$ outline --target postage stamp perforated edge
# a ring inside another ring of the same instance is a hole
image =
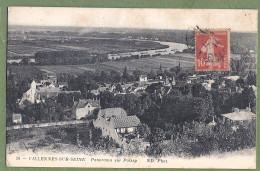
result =
[[[229,28],[197,28],[195,29],[194,30],[194,34],[195,48],[194,46],[195,50],[195,56],[194,61],[195,63],[194,62],[195,71],[205,71],[209,72],[216,71],[214,72],[230,71],[230,35],[231,29]],[[227,69],[221,70],[209,70],[197,69],[197,64],[196,66],[197,59],[197,55],[196,57],[197,51],[197,47],[196,49],[197,44],[196,41],[197,43],[196,36],[196,31],[200,31],[204,32],[211,31],[227,31],[228,35],[227,33],[227,55],[228,65],[228,69],[226,70]]]

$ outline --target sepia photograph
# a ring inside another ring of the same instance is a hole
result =
[[[257,87],[256,83],[257,65],[257,32],[258,10],[218,9],[167,9],[145,8],[83,8],[61,7],[8,7],[8,24],[6,92],[6,164],[10,167],[31,167],[136,168],[193,168],[256,169],[256,103]]]

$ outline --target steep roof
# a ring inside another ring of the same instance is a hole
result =
[[[100,110],[102,116],[104,116],[104,118],[113,117],[127,116],[127,115],[124,109],[122,108],[108,108]]]
[[[76,106],[76,108],[84,108],[87,104],[91,104],[93,108],[94,107],[100,107],[99,102],[98,100],[86,99],[79,99],[79,101]]]
[[[117,117],[113,118],[114,122],[114,128],[122,128],[135,127],[139,125],[140,124],[140,120],[137,116],[133,115],[135,116],[127,116]]]
[[[58,92],[45,92],[47,91],[43,92],[37,91],[36,93],[36,97],[40,96],[42,98],[49,98],[58,96]]]

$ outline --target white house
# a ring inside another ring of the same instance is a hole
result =
[[[84,118],[89,115],[93,114],[93,112],[95,109],[100,108],[100,104],[99,100],[85,99],[79,99],[79,101],[75,103],[74,108],[74,112],[76,116],[76,119],[79,119]]]
[[[22,115],[17,113],[13,113],[12,118],[13,123],[19,124],[17,123],[22,123]]]
[[[226,122],[231,123],[235,125],[245,124],[251,122],[251,121],[256,119],[256,114],[252,113],[250,108],[247,107],[246,109],[242,109],[234,108],[234,111],[232,113],[222,114],[223,122]]]
[[[125,110],[121,108],[107,108],[105,109],[101,109],[98,114],[97,119],[93,121],[94,126],[101,129],[102,131],[102,135],[104,136],[108,136],[112,138],[117,142],[119,143],[119,144],[123,142],[123,138],[129,134],[134,135],[136,129],[139,125],[141,123],[139,118],[135,115],[131,116],[127,116],[127,114]]]
[[[140,75],[139,77],[139,81],[142,82],[147,82],[148,80],[147,75]]]

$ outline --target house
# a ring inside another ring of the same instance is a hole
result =
[[[138,92],[142,92],[146,89],[145,88],[144,86],[134,86],[134,85],[130,87],[126,90],[126,93],[131,93],[136,94]]]
[[[98,89],[95,90],[94,88],[92,91],[91,89],[91,93],[95,95],[96,96],[98,96],[100,93]]]
[[[58,85],[59,88],[62,89],[65,87],[68,87],[68,83],[66,82],[59,82]]]
[[[187,82],[189,84],[196,82],[200,77],[194,74],[193,75],[188,77]]]
[[[225,79],[229,79],[233,81],[235,81],[239,79],[241,77],[239,76],[227,76],[223,77]]]
[[[176,85],[175,77],[174,76],[170,77],[167,77],[166,75],[165,81],[158,80],[163,83],[167,86],[172,86]]]
[[[20,107],[24,107],[26,105],[25,103],[26,101],[32,103],[30,104],[45,102],[45,99],[58,96],[59,94],[64,93],[68,94],[71,93],[80,93],[80,91],[60,91],[62,90],[58,87],[54,87],[56,86],[52,83],[48,82],[44,82],[43,84],[39,83],[37,83],[33,80],[31,84],[30,85],[30,89],[25,92],[22,97],[18,102],[18,103]]]
[[[18,64],[22,62],[22,59],[8,59],[7,62],[9,64],[17,63]]]
[[[76,116],[76,120],[77,119],[85,118],[88,115],[92,115],[95,109],[99,109],[100,107],[100,102],[99,100],[85,99],[78,99],[80,100],[74,103],[73,112]]]
[[[48,74],[44,76],[44,77],[40,82],[42,85],[47,82],[53,84],[53,85],[57,85],[57,77],[54,75]]]
[[[121,84],[121,85],[123,92],[126,92],[128,88],[129,89],[132,85],[133,87],[133,83],[130,83],[126,84]]]
[[[12,122],[18,124],[18,123],[22,123],[22,116],[19,112],[19,114],[17,113],[13,113],[12,118]]]
[[[203,80],[205,81],[201,84],[208,90],[211,90],[211,85],[216,82],[213,80]]]
[[[147,75],[140,75],[139,78],[139,82],[144,82],[148,81]]]
[[[120,57],[120,55],[116,54],[108,54],[108,59],[113,60],[119,59]]]
[[[256,119],[256,114],[252,113],[250,108],[248,106],[246,109],[242,109],[234,108],[234,111],[232,113],[222,114],[223,122],[224,123],[228,123],[233,125],[234,126],[242,125],[246,125],[246,124],[251,122],[251,121]]]
[[[107,108],[105,109],[101,109],[99,112],[95,121],[93,121],[94,126],[101,129],[102,131],[102,135],[104,136],[108,136],[114,139],[117,143],[121,144],[124,140],[124,138],[130,135],[134,135],[136,129],[139,125],[140,123],[140,119],[136,116],[135,115],[131,116],[127,116],[127,114],[125,110],[121,108]]]

